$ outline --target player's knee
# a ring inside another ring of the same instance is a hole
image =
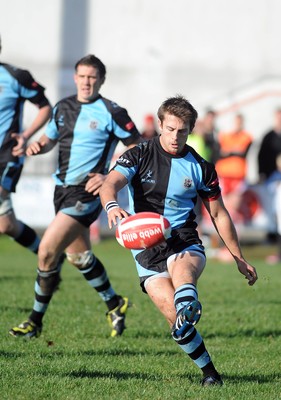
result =
[[[1,215],[0,213],[0,234],[5,234],[14,238],[15,237],[17,236],[17,227],[14,223],[12,219],[8,217],[9,215],[10,214]],[[2,218],[3,217],[5,218]]]
[[[54,269],[56,266],[56,254],[54,250],[49,247],[43,246],[45,245],[41,242],[39,246],[38,255],[38,263],[40,270],[44,271],[48,271]]]
[[[84,252],[70,253],[66,253],[67,257],[67,260],[72,264],[79,269],[82,269],[86,267],[91,264],[92,264],[94,257],[94,256],[91,250],[88,250]]]
[[[10,196],[6,198],[2,198],[0,194],[0,233],[3,234],[7,234],[11,236],[12,236],[13,232],[14,232],[15,228],[14,224],[12,220],[12,219],[8,217],[13,213],[13,209],[12,202]]]

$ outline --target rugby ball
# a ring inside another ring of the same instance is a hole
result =
[[[116,230],[116,239],[120,245],[128,249],[136,249],[136,250],[149,248],[161,243],[170,236],[171,228],[168,220],[160,214],[152,212],[140,212],[126,218],[121,221]]]

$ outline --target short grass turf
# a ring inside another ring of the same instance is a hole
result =
[[[104,305],[95,292],[84,280],[80,273],[65,261],[62,273],[63,280],[59,290],[54,296],[44,320],[43,332],[39,339],[25,340],[8,336],[8,330],[28,317],[33,303],[33,290],[37,264],[35,256],[6,237],[0,237],[0,303],[1,313],[0,336],[0,399],[36,399],[85,400],[89,399],[134,400],[202,399],[269,400],[281,399],[281,302],[280,297],[281,275],[281,265],[267,266],[263,258],[274,249],[259,245],[244,248],[247,259],[258,269],[259,279],[254,287],[249,287],[234,263],[224,263],[209,259],[198,286],[200,299],[203,305],[203,315],[197,327],[201,334],[217,368],[221,373],[225,383],[223,387],[201,388],[201,372],[172,340],[167,324],[146,295],[141,292],[133,260],[129,251],[124,249],[113,239],[106,239],[94,247],[95,253],[106,265],[112,284],[118,293],[128,296],[133,303],[127,314],[126,329],[121,338],[110,338],[110,328],[106,321]]]

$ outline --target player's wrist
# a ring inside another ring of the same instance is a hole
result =
[[[106,203],[104,207],[104,208],[107,213],[113,209],[115,208],[119,208],[120,207],[118,203],[115,201],[110,201]]]
[[[31,135],[27,133],[22,133],[21,136],[23,140],[24,138],[24,140],[26,144],[30,138],[32,135]]]

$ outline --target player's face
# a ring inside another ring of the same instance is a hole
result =
[[[84,65],[79,65],[76,72],[74,76],[74,81],[76,85],[77,91],[77,97],[78,101],[85,103],[89,102],[93,100],[98,96],[100,88],[105,80],[101,79],[99,72],[95,67]]]
[[[161,135],[160,138],[160,142],[164,150],[172,154],[179,154],[183,149],[186,143],[189,132],[190,134],[190,129],[189,124],[185,124],[182,120],[175,116],[170,114],[165,113],[163,123],[159,120],[158,122]]]

